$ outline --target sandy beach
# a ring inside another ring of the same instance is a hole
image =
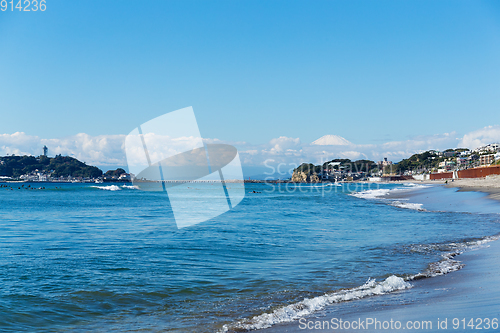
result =
[[[489,197],[493,199],[500,200],[500,175],[492,175],[482,178],[475,178],[457,179],[452,182],[450,180],[446,186],[448,187],[459,187],[461,191],[477,191],[489,193]]]

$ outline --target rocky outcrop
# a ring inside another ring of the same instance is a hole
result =
[[[291,180],[293,182],[308,182],[314,183],[321,182],[321,180],[317,174],[316,173],[308,174],[303,171],[299,171],[295,170],[293,174]]]
[[[321,181],[317,174],[315,173],[309,176],[309,182],[314,183],[320,182]]]
[[[292,182],[307,182],[307,174],[301,171],[294,171],[294,172],[291,179]]]

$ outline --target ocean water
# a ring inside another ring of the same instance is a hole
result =
[[[461,263],[453,258],[456,254],[498,238],[500,231],[500,205],[480,193],[463,192],[438,186],[381,184],[346,184],[341,186],[303,185],[230,184],[229,186],[245,186],[246,198],[230,211],[209,221],[187,228],[177,229],[165,193],[142,192],[127,184],[44,184],[44,189],[28,190],[10,184],[0,189],[0,332],[36,331],[41,332],[73,331],[220,332],[237,332],[262,328],[300,318],[335,303],[367,297],[382,297],[388,293],[411,288],[413,279],[438,275],[460,269]],[[194,184],[184,193],[188,201],[191,195],[194,201],[207,184]]]

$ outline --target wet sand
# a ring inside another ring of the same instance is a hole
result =
[[[456,257],[466,265],[462,270],[444,275],[411,282],[414,287],[410,290],[343,303],[332,305],[324,310],[302,320],[261,330],[260,332],[272,333],[279,332],[352,332],[356,331],[367,332],[401,332],[409,328],[402,329],[408,324],[422,326],[418,331],[433,332],[453,332],[476,331],[481,327],[482,331],[493,332],[499,332],[500,328],[493,329],[493,319],[500,320],[500,241],[494,241],[481,248],[467,252]],[[341,318],[343,322],[364,322],[365,329],[335,329],[332,323],[339,323]],[[375,329],[374,324],[367,328],[370,319],[389,324],[393,320],[392,329]],[[319,321],[325,329],[313,329]],[[489,319],[490,329],[486,329],[486,319]],[[468,326],[470,319],[474,319],[472,323],[475,327]],[[396,321],[401,322],[401,327],[398,331]],[[312,329],[306,328],[308,324]]]

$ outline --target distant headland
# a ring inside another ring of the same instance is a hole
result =
[[[10,156],[0,156],[0,181],[20,181],[43,182],[91,182],[130,181],[130,175],[123,169],[110,170],[105,173],[97,167],[86,164],[73,157],[58,155],[51,157],[46,156],[47,150],[44,146],[44,155],[36,157],[27,155],[21,156],[12,155]]]

